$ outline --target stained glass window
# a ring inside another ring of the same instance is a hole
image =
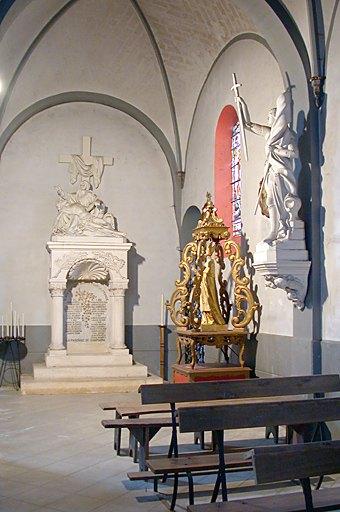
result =
[[[232,128],[232,146],[231,177],[232,199],[232,235],[236,235],[240,236],[242,233],[241,206],[241,178],[240,155],[241,151],[240,130],[240,126],[238,121]]]

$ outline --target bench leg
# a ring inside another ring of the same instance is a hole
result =
[[[211,433],[211,437],[212,451],[215,452],[217,447],[217,441],[215,431],[212,431]]]
[[[116,451],[118,456],[119,454],[120,456],[121,446],[121,427],[120,429],[119,427],[114,429],[114,448]],[[116,412],[116,419],[121,419],[121,416]]]
[[[194,443],[195,445],[200,444],[201,449],[204,450],[205,448],[205,442],[204,435],[204,431],[200,432],[195,432],[194,437]]]
[[[138,442],[134,437],[133,440],[133,445],[132,449],[133,455],[133,461],[135,464],[138,460]]]
[[[221,484],[222,497],[222,501],[227,501],[228,499],[227,495],[226,476],[225,460],[224,449],[224,431],[219,429],[216,433],[219,455],[219,472]]]
[[[218,473],[216,480],[213,491],[211,499],[211,503],[215,503],[219,492],[220,484],[220,476]]]
[[[319,490],[320,489],[323,482],[324,477],[322,474],[319,478],[317,485],[315,486],[315,490]]]
[[[177,496],[178,490],[178,476],[177,472],[174,476],[173,493],[170,508],[170,510],[174,510],[176,503]]]
[[[314,512],[314,508],[313,504],[310,480],[309,478],[304,478],[300,480],[305,498],[306,512]]]
[[[146,460],[149,455],[149,444],[151,439],[156,435],[160,428],[161,427],[148,427],[131,427],[129,429],[134,437],[139,443],[139,455],[138,459],[139,463],[139,471],[145,471],[148,469],[146,464]]]
[[[194,490],[193,477],[190,471],[187,471],[188,484],[189,498],[189,504],[192,505],[194,504]]]
[[[147,470],[146,461],[149,455],[149,449],[150,435],[149,428],[145,428],[143,438],[143,443],[140,443],[139,450],[139,458],[138,456],[139,461],[139,465],[140,471],[145,471]]]

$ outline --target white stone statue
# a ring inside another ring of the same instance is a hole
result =
[[[278,97],[275,108],[271,109],[268,116],[268,125],[262,125],[251,122],[247,106],[242,98],[240,98],[244,120],[245,128],[256,134],[262,135],[265,139],[265,153],[266,157],[264,177],[261,186],[258,200],[263,214],[270,218],[270,231],[264,241],[271,246],[290,238],[301,202],[297,194],[297,186],[294,174],[294,161],[299,155],[295,133],[290,129],[292,106],[291,93],[289,89]]]
[[[104,170],[104,166],[111,165],[113,164],[113,158],[109,157],[92,155],[91,148],[92,138],[88,136],[84,136],[82,139],[82,153],[78,154],[60,155],[59,160],[60,163],[69,163],[70,182],[73,186],[78,181],[88,181],[92,187],[97,188],[100,184]]]
[[[93,187],[97,188],[101,181],[105,165],[113,165],[113,157],[95,156],[91,154],[91,137],[84,136],[82,154],[60,155],[59,162],[69,164],[70,181],[72,185],[78,182],[79,186],[78,190],[74,192],[64,192],[60,186],[56,187],[57,193],[59,197],[56,204],[58,213],[52,232],[52,237],[57,236],[111,236],[116,237],[124,235],[116,230],[114,218],[104,203],[93,191]]]
[[[84,181],[93,182],[94,187],[97,189],[101,181],[102,175],[104,170],[104,166],[103,157],[99,156],[92,156],[93,162],[94,163],[86,164],[81,155],[71,154],[71,160],[69,164],[70,180],[71,184],[75,184],[79,178]]]
[[[81,181],[79,191],[67,193],[63,191],[61,187],[56,187],[57,193],[59,197],[57,203],[58,214],[52,231],[52,235],[68,235],[75,236],[79,235],[88,236],[117,236],[118,232],[116,231],[112,214],[108,212],[108,208],[98,197],[93,191],[88,181]]]

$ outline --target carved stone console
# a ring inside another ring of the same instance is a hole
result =
[[[300,220],[295,220],[294,224],[294,228],[290,239],[279,242],[275,245],[270,245],[264,242],[257,244],[254,256],[254,261],[253,265],[257,272],[264,277],[266,286],[272,288],[278,288],[285,291],[289,300],[299,309],[304,309],[304,302],[307,290],[309,272],[311,263],[308,259],[308,253],[305,247],[304,230],[304,223]]]

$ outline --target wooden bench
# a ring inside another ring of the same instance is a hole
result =
[[[113,402],[100,403],[100,407],[104,410],[115,410],[115,419],[121,419],[125,417],[130,418],[138,418],[142,415],[146,415],[158,413],[163,413],[170,412],[170,406],[162,404],[147,405],[143,405],[139,402],[134,404],[121,406]],[[114,449],[117,453],[117,455],[121,455],[121,427],[116,427],[114,430]],[[133,457],[135,463],[137,458],[137,448],[136,444],[137,442],[130,432],[129,449],[129,455]]]
[[[173,417],[175,413],[175,404],[189,401],[194,402],[198,400],[213,400],[237,398],[262,397],[271,396],[323,393],[340,391],[340,379],[338,374],[326,375],[293,377],[274,379],[248,379],[243,381],[211,382],[188,384],[176,384],[142,385],[140,389],[142,403],[125,406],[120,406],[113,402],[107,402],[99,405],[104,410],[115,410],[116,419],[129,418],[138,418],[143,415],[172,411]],[[119,426],[105,428],[114,428],[114,448],[120,456],[121,444],[121,430],[124,426],[121,422]],[[130,429],[129,454],[134,456],[136,462],[137,450],[135,444],[135,439]],[[144,456],[143,450],[148,453],[148,438],[142,448],[142,460]],[[141,470],[145,472],[145,465],[143,459],[140,465]],[[204,446],[204,439],[201,440]]]
[[[321,474],[332,474],[340,472],[340,441],[329,441],[318,443],[311,443],[296,445],[285,445],[270,447],[260,447],[252,450],[251,457],[255,473],[255,480],[257,484],[269,483],[295,479],[299,479],[304,493],[287,493],[270,496],[245,499],[228,502],[193,505],[188,506],[188,512],[268,512],[269,510],[277,512],[309,512],[329,510],[334,510],[340,507],[340,487],[333,487],[311,492],[310,478]]]
[[[149,454],[149,442],[158,432],[163,427],[172,427],[173,423],[172,418],[168,417],[154,418],[146,417],[148,418],[133,418],[106,420],[102,420],[103,427],[109,429],[116,429],[127,428],[133,436],[138,441],[140,446],[139,451],[139,469],[143,472],[147,469],[146,458]]]
[[[251,379],[228,381],[219,381],[196,383],[166,384],[140,385],[141,403],[149,405],[152,404],[176,403],[196,401],[224,400],[246,398],[283,396],[307,394],[325,393],[336,392],[340,391],[340,376],[336,374],[324,375]]]
[[[229,381],[222,381],[195,383],[143,385],[140,387],[141,401],[143,405],[163,404],[168,403],[172,413],[173,421],[176,415],[176,404],[187,402],[239,399],[246,398],[258,398],[299,395],[320,394],[340,391],[340,376],[336,374],[324,375],[252,379]],[[178,453],[177,444],[177,435],[176,430],[173,426],[169,455]],[[204,445],[204,438],[201,443]]]
[[[315,424],[321,421],[332,421],[340,419],[340,398],[319,398],[319,399],[267,402],[260,403],[234,404],[219,406],[205,406],[194,408],[179,408],[179,432],[193,432],[197,430],[212,430],[216,431],[219,458],[218,473],[211,501],[215,502],[221,486],[223,501],[227,501],[227,491],[225,469],[226,458],[224,452],[224,430],[243,428],[261,427],[268,424],[277,425],[292,425],[297,434],[302,442],[310,442],[310,424]],[[174,491],[171,506],[172,511],[176,503],[178,480],[175,473],[174,478]],[[193,486],[189,490],[189,501],[192,505],[194,500]],[[157,470],[154,462],[153,471]],[[190,465],[186,468],[190,473]]]

